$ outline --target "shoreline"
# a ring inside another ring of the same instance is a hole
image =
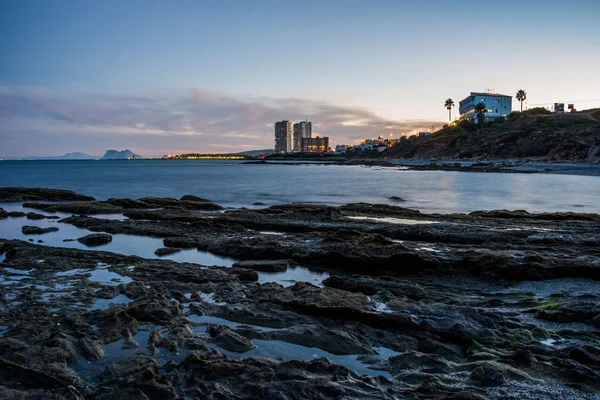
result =
[[[522,398],[575,399],[600,395],[600,364],[593,362],[600,352],[600,214],[554,213],[531,214],[524,211],[483,211],[466,214],[434,214],[396,206],[359,203],[336,206],[288,204],[259,209],[227,209],[199,197],[96,200],[75,192],[43,189],[1,188],[0,201],[14,200],[10,213],[0,210],[0,226],[29,227],[21,232],[3,230],[0,251],[0,397],[26,396],[43,390],[65,399],[127,397],[136,392],[151,398],[204,395],[253,399],[257,390],[269,389],[264,397],[294,398],[301,384],[303,395],[320,399],[335,393],[344,398],[366,397],[385,399],[413,396],[427,386],[424,398],[464,398],[464,393],[476,393],[480,398],[501,399],[508,391]],[[23,383],[22,376],[36,377]]]

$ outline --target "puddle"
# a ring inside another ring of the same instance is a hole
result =
[[[244,353],[236,353],[225,350],[213,344],[209,343],[206,345],[216,349],[232,358],[241,358],[257,356],[271,358],[280,358],[286,360],[297,360],[310,361],[319,358],[324,357],[355,372],[360,375],[365,375],[378,376],[382,375],[389,379],[392,378],[390,374],[384,371],[379,371],[369,368],[368,366],[357,360],[358,355],[335,355],[326,351],[316,348],[298,345],[276,340],[264,340],[256,339],[251,341],[257,348]]]
[[[390,358],[391,357],[396,356],[402,354],[401,352],[398,352],[388,348],[384,347],[373,347],[374,350],[378,353],[380,357],[386,360]]]
[[[22,234],[21,229],[23,225],[37,226],[41,228],[58,227],[59,231],[41,235],[42,241],[41,245],[57,247],[72,248],[87,250],[100,250],[152,259],[167,259],[180,262],[196,263],[209,266],[215,265],[229,267],[238,260],[214,255],[208,252],[189,249],[159,258],[153,253],[156,249],[164,247],[163,239],[151,237],[123,234],[112,234],[113,239],[111,243],[91,248],[74,240],[92,233],[99,233],[76,227],[70,224],[60,223],[56,219],[28,220],[21,218],[5,218],[0,221],[0,237],[5,239],[29,241],[29,236]],[[8,203],[0,203],[0,207],[8,211],[19,211],[30,212],[35,210],[24,208],[18,205]],[[115,219],[124,218],[121,214],[104,214],[109,219]],[[72,214],[63,213],[51,213],[65,219]],[[3,253],[0,257],[0,262],[6,257]],[[41,213],[50,215],[50,213],[39,211]]]
[[[259,277],[258,282],[262,284],[269,283],[277,283],[285,287],[293,286],[297,282],[307,282],[323,288],[322,281],[329,277],[329,272],[320,272],[311,270],[308,268],[295,266],[297,267],[288,267],[287,271],[279,272],[258,272]]]
[[[284,236],[285,234],[284,232],[266,231],[261,231],[258,233],[265,235],[277,235]]]
[[[148,342],[150,331],[138,329],[137,333],[133,336],[133,340],[139,344],[139,347],[130,349],[122,349],[124,342],[124,338],[114,342],[103,346],[104,352],[104,359],[93,361],[89,361],[82,357],[80,357],[78,361],[69,366],[83,379],[90,383],[99,383],[97,376],[104,368],[145,348]]]
[[[266,327],[244,323],[240,323],[228,320],[220,317],[203,315],[202,316],[194,315],[188,315],[187,318],[192,321],[197,323],[204,324],[217,324],[221,325],[226,326],[232,329],[235,329],[239,327],[249,327],[254,329],[258,331],[272,331],[277,330],[282,328],[274,328]],[[206,329],[203,325],[202,327],[193,328],[194,333],[195,331],[202,332]]]
[[[88,280],[101,283],[106,285],[115,286],[122,284],[127,284],[133,282],[133,279],[105,269],[98,269],[90,271],[91,275]]]
[[[3,262],[6,257],[6,253],[0,253],[0,263]]]
[[[122,294],[110,299],[99,299],[95,300],[94,304],[90,308],[90,310],[94,310],[107,309],[112,305],[110,304],[119,305],[126,305],[133,301],[133,300]]]
[[[28,275],[32,272],[36,270],[35,268],[28,270],[15,269],[13,268],[5,267],[4,270],[5,271],[9,273],[21,275]]]
[[[509,288],[505,292],[509,293],[514,292],[528,292],[533,293],[537,296],[542,297],[549,297],[550,295],[558,293],[564,290],[568,292],[570,296],[591,295],[598,295],[600,292],[600,281],[596,281],[588,279],[564,278],[566,279],[553,279],[541,281],[527,281],[519,283]]]
[[[407,219],[388,217],[375,217],[353,216],[348,216],[347,218],[355,220],[361,220],[368,221],[389,223],[396,224],[414,225],[429,224],[436,224],[439,222],[433,221],[428,221]]]

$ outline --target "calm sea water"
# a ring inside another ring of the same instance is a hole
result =
[[[207,198],[226,207],[252,207],[253,203],[260,202],[269,205],[298,202],[338,205],[353,202],[385,203],[420,209],[425,212],[465,212],[488,209],[524,209],[532,212],[567,211],[600,213],[600,177],[576,175],[467,173],[436,171],[407,171],[395,168],[380,168],[316,165],[250,165],[235,161],[193,161],[155,160],[133,161],[0,161],[0,186],[43,187],[69,189],[101,199],[117,197],[137,198],[146,196],[179,197],[185,194],[192,194]],[[398,203],[388,200],[392,196],[399,196],[407,201]]]

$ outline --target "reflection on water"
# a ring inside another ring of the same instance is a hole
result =
[[[249,165],[234,161],[141,161],[118,161],[56,161],[0,162],[0,186],[48,187],[74,190],[101,199],[113,197],[179,197],[186,194],[194,194],[211,200],[226,207],[257,207],[252,204],[258,201],[267,205],[298,202],[339,205],[354,202],[398,204],[388,199],[392,196],[399,196],[406,200],[400,206],[420,209],[426,212],[466,212],[496,209],[524,209],[531,212],[556,211],[571,211],[600,213],[600,177],[579,175],[466,173],[439,171],[407,171],[396,168],[369,168],[329,165]],[[600,167],[589,166],[596,171],[600,171]]]
[[[89,247],[74,240],[94,232],[68,224],[60,223],[55,219],[29,220],[23,217],[0,219],[0,238],[28,241],[32,238],[35,243],[42,239],[41,244],[50,246],[83,249],[90,249]],[[112,242],[102,246],[96,246],[92,249],[148,258],[158,258],[153,252],[157,249],[163,247],[163,240],[159,238],[122,234],[112,234],[113,238]],[[191,262],[205,265],[230,266],[238,260],[230,258],[218,256],[208,252],[190,249],[159,258],[182,262]],[[37,235],[26,235],[21,232],[22,225],[38,226],[42,228],[49,227],[58,227],[60,231]],[[17,204],[0,203],[0,207],[8,211],[29,211]],[[58,212],[51,215],[58,215],[62,218],[72,215]]]
[[[318,272],[305,267],[298,266],[296,267],[289,267],[285,272],[259,272],[259,277],[258,282],[262,284],[273,282],[277,283],[285,287],[292,286],[297,282],[307,282],[313,284],[313,285],[322,287],[322,281],[329,277],[329,272]]]

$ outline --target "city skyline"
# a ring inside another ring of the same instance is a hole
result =
[[[457,103],[471,93],[494,87],[496,92],[512,96],[520,89],[527,91],[527,106],[549,105],[555,102],[574,103],[577,109],[600,107],[600,84],[595,73],[600,61],[600,29],[594,20],[600,12],[599,2],[579,0],[566,5],[559,1],[507,1],[492,13],[471,1],[422,3],[384,0],[369,3],[351,0],[323,2],[232,1],[225,4],[202,2],[127,1],[83,2],[59,0],[54,2],[6,0],[0,3],[0,56],[5,61],[0,68],[0,158],[55,155],[76,151],[99,155],[109,148],[127,148],[147,156],[196,151],[221,153],[273,147],[273,122],[287,118],[293,121],[311,120],[313,135],[328,136],[332,144],[352,143],[361,138],[415,133],[446,122],[448,114],[442,103],[449,97]],[[290,14],[307,21],[301,30],[286,31],[286,22],[277,16]],[[284,65],[275,61],[288,58],[295,61]],[[451,113],[458,116],[458,106]]]

